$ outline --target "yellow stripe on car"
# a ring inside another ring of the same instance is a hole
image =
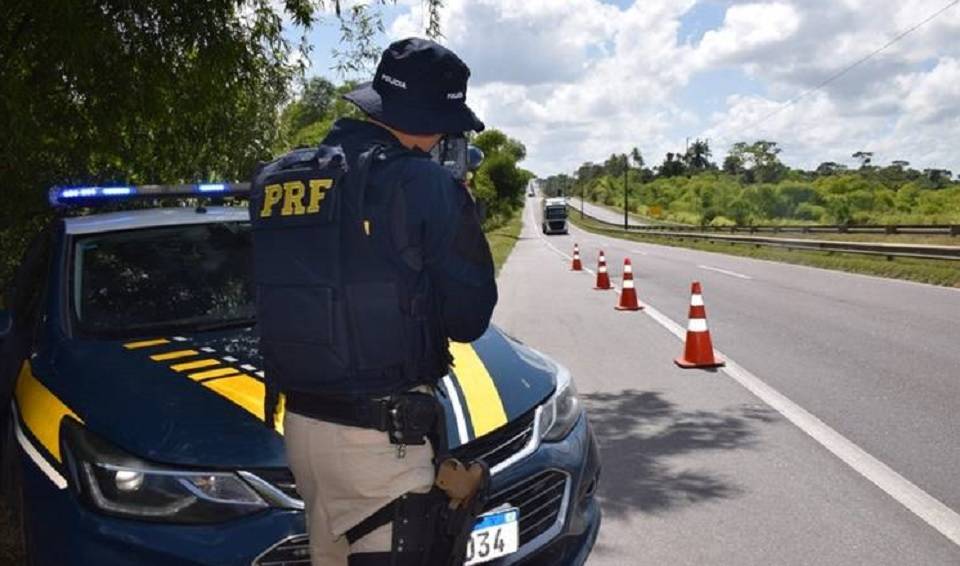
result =
[[[219,361],[215,359],[205,359],[177,364],[170,366],[174,371],[181,372],[220,365]]]
[[[62,462],[59,433],[62,419],[67,415],[81,422],[83,421],[33,375],[30,363],[26,361],[22,366],[19,374],[15,392],[17,403],[21,417],[26,427],[37,440],[58,462]]]
[[[188,374],[189,377],[194,380],[200,380],[213,378],[217,378],[234,375],[239,375],[240,373],[237,369],[230,367],[225,367]]]
[[[449,347],[454,360],[453,373],[463,391],[475,436],[479,437],[505,425],[508,421],[500,394],[489,372],[471,344],[457,343],[453,342]]]
[[[140,341],[132,342],[124,344],[124,348],[131,350],[144,348],[161,345],[168,344],[169,340],[161,338],[159,339],[146,340]]]
[[[195,350],[180,350],[152,355],[149,357],[154,361],[164,361],[199,355],[199,352]]]
[[[245,374],[202,382],[203,385],[246,410],[262,421],[264,420],[264,406],[265,386],[263,382]],[[275,429],[279,434],[283,435],[283,417],[285,400],[281,394],[275,417]]]

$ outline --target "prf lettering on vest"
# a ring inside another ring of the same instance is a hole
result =
[[[302,181],[292,181],[281,184],[275,184],[267,185],[264,189],[264,197],[263,206],[259,217],[264,218],[272,216],[276,207],[282,204],[280,211],[281,216],[312,214],[319,212],[321,204],[325,197],[327,192],[333,185],[332,179],[312,179],[308,181],[309,191]]]

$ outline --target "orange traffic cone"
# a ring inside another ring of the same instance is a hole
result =
[[[683,368],[716,368],[724,365],[725,361],[714,356],[711,337],[707,327],[705,307],[703,302],[701,286],[699,282],[693,282],[691,291],[692,295],[689,312],[689,322],[683,355],[675,360],[676,364]]]
[[[636,290],[634,284],[631,260],[625,257],[624,261],[623,272],[622,291],[620,295],[619,304],[614,308],[624,311],[634,311],[641,310],[643,307],[639,305]]]
[[[612,288],[607,270],[604,252],[599,250],[598,266],[595,289],[600,290],[608,290]]]
[[[574,247],[571,271],[582,271],[582,265],[580,257],[579,248],[575,242]]]

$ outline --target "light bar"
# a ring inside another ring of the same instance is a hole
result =
[[[205,183],[194,184],[124,186],[114,186],[54,187],[50,189],[48,195],[51,205],[55,207],[72,206],[90,206],[139,198],[186,198],[210,195],[214,193],[224,196],[246,196],[249,192],[249,183]]]

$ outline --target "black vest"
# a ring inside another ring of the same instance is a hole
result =
[[[352,160],[338,147],[321,146],[317,149],[297,150],[261,168],[252,182],[250,211],[253,227],[254,266],[261,350],[268,384],[289,395],[299,393],[337,397],[368,398],[398,393],[419,384],[432,384],[446,373],[449,361],[448,344],[442,331],[418,242],[410,242],[403,192],[395,183],[375,187],[367,185],[370,168],[389,168],[379,178],[396,179],[406,159],[418,158],[398,147],[373,146]]]

